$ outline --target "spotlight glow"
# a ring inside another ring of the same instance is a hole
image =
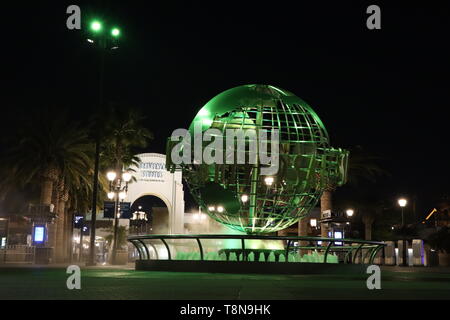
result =
[[[113,28],[111,31],[111,35],[115,37],[118,37],[120,34],[120,30],[117,28]]]
[[[90,26],[91,28],[91,30],[95,31],[93,32],[97,32],[101,31],[102,27],[102,24],[98,21],[93,21]]]

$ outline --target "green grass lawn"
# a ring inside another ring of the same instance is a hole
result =
[[[67,275],[64,268],[4,268],[0,269],[0,299],[167,299],[331,299],[450,299],[450,274],[437,272],[432,273],[419,271],[407,272],[382,271],[381,290],[368,290],[366,286],[366,275],[250,275],[195,273],[180,273],[137,271],[126,269],[99,268],[81,269],[81,290],[67,290],[66,283]]]

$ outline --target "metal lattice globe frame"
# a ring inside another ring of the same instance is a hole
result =
[[[266,181],[266,176],[260,175],[262,165],[258,163],[254,164],[190,164],[174,165],[168,155],[166,164],[170,171],[181,170],[192,194],[204,212],[217,221],[233,229],[251,234],[275,232],[287,228],[301,219],[316,205],[323,191],[328,184],[340,185],[345,183],[348,151],[330,148],[328,134],[320,119],[308,104],[288,91],[267,85],[245,85],[227,90],[213,98],[198,112],[189,129],[193,138],[195,126],[200,127],[203,132],[210,128],[215,128],[221,130],[224,141],[226,137],[226,129],[243,129],[266,130],[270,133],[272,129],[279,129],[279,169],[277,174],[272,176],[274,182],[270,185]],[[246,139],[245,160],[249,157],[248,145],[252,143],[251,139]],[[173,144],[169,139],[167,154],[169,155]],[[203,149],[210,143],[204,141]],[[269,147],[267,156],[272,155]]]

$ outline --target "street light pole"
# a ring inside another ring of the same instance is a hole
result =
[[[114,264],[116,263],[116,258],[118,246],[118,236],[119,216],[120,212],[119,207],[120,201],[123,201],[126,197],[126,193],[128,189],[128,183],[132,178],[131,174],[125,171],[123,172],[119,172],[119,176],[113,171],[107,172],[107,177],[110,182],[110,191],[108,194],[108,199],[115,199],[114,222],[114,230],[111,263]],[[122,187],[122,182],[126,183]]]
[[[403,229],[404,225],[404,208],[402,205],[401,208],[402,222],[401,224]]]
[[[117,194],[115,197],[115,213],[114,226],[113,243],[113,247],[111,263],[114,264],[116,263],[117,246],[118,234],[119,217],[120,213],[119,206],[120,202],[119,201],[119,197]]]
[[[96,122],[95,133],[95,158],[93,184],[91,224],[90,245],[90,250],[87,265],[96,265],[95,256],[96,221],[98,190],[98,181],[101,141],[101,127],[100,116],[102,112],[103,105],[104,87],[103,89],[104,81],[105,57],[105,52],[108,48],[108,39],[102,31],[103,27],[101,22],[95,20],[90,23],[89,28],[96,38],[95,40],[91,39],[87,39],[91,43],[98,42],[98,47],[100,51],[100,61],[99,84],[99,102],[95,122]],[[119,36],[120,32],[118,28],[113,28],[111,31],[111,36],[116,39]]]
[[[402,198],[398,200],[398,203],[401,208],[402,220],[401,228],[402,232],[402,239],[403,246],[402,257],[402,262],[401,266],[407,266],[406,260],[407,258],[407,242],[405,238],[404,231],[405,224],[404,223],[404,207],[406,206],[407,202],[407,200],[403,198]]]
[[[105,42],[102,36],[98,40],[99,44],[100,56],[99,83],[99,99],[95,122],[96,122],[95,131],[95,157],[94,172],[93,189],[92,200],[91,221],[89,258],[86,264],[91,266],[96,265],[95,252],[96,223],[98,188],[99,161],[100,161],[100,147],[101,140],[100,131],[101,127],[100,120],[100,116],[103,105],[103,93],[104,71],[104,58]],[[95,32],[99,32],[101,29],[101,24],[95,20],[91,25],[91,29]]]
[[[354,214],[354,210],[352,209],[347,209],[346,212],[346,214],[349,220],[351,219]],[[351,223],[350,221],[348,222],[349,226],[349,232],[351,235]]]

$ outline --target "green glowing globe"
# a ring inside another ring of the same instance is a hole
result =
[[[274,232],[288,227],[307,215],[310,210],[316,205],[324,189],[331,183],[338,185],[345,183],[348,151],[330,148],[328,134],[320,119],[308,104],[290,92],[270,85],[243,85],[225,91],[210,100],[197,114],[190,126],[191,144],[186,148],[194,154],[194,143],[200,141],[202,152],[225,159],[222,163],[206,163],[204,159],[176,165],[167,156],[167,166],[170,171],[181,170],[192,194],[204,212],[217,221],[233,229],[252,234]],[[231,131],[236,135],[234,128],[250,134],[233,139],[233,144],[226,144]],[[205,133],[210,129],[215,129],[208,139],[197,140],[198,132]],[[274,158],[278,155],[278,162],[267,163],[267,159]],[[271,166],[279,169],[269,174],[265,174]],[[245,163],[239,163],[238,156],[245,156]],[[172,147],[173,143],[169,141],[168,147]],[[259,135],[265,131],[266,137]],[[241,142],[241,149],[237,146]]]

